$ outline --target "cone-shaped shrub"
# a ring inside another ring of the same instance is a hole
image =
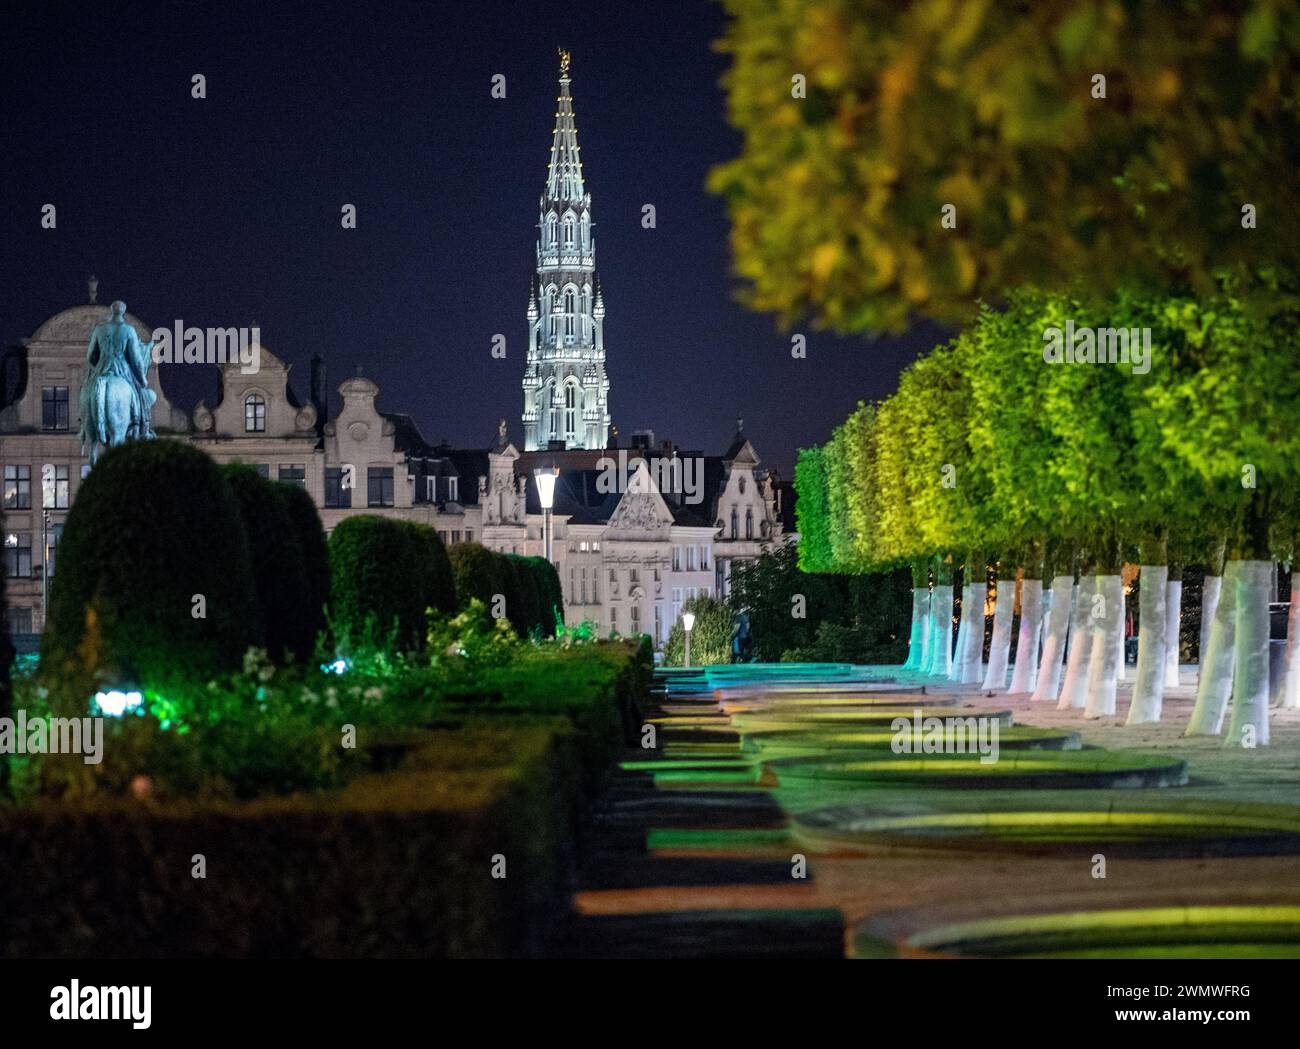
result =
[[[289,516],[292,523],[305,578],[305,604],[294,627],[294,634],[290,648],[305,658],[313,653],[316,637],[325,625],[325,607],[329,602],[330,572],[328,545],[318,512],[310,495],[299,485],[277,483],[276,487],[284,499]]]
[[[81,668],[119,685],[160,686],[169,680],[199,678],[238,666],[246,647],[259,641],[257,596],[252,575],[249,544],[236,499],[217,464],[200,450],[170,439],[135,441],[108,450],[85,478],[66,520],[59,547],[58,571],[51,581],[50,622],[43,642],[42,667],[53,672]]]
[[[554,565],[543,557],[534,556],[526,558],[534,575],[537,584],[540,606],[540,624],[545,636],[554,636],[558,621],[563,623],[563,596],[558,573]]]
[[[507,615],[520,637],[528,637],[534,628],[541,629],[541,596],[538,586],[538,579],[525,557],[511,554],[505,556],[505,561],[515,581],[514,594],[508,596]]]
[[[471,600],[478,599],[490,612],[495,608],[497,594],[508,600],[509,591],[513,576],[507,579],[508,568],[505,564],[503,555],[490,551],[481,545],[472,543],[459,543],[448,548],[459,608],[463,610],[468,607]]]

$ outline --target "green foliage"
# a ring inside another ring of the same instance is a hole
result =
[[[279,662],[290,656],[304,660],[314,648],[317,621],[310,611],[312,596],[307,584],[305,560],[298,543],[298,532],[280,485],[265,479],[252,467],[236,463],[223,466],[221,470],[235,496],[249,541],[257,606],[258,635],[273,660]]]
[[[796,506],[796,526],[800,536],[798,551],[800,566],[807,572],[830,571],[833,567],[831,544],[831,522],[829,514],[829,490],[823,449],[819,447],[799,449],[795,470]]]
[[[297,554],[301,561],[305,585],[303,606],[295,613],[296,622],[290,629],[290,649],[305,659],[310,655],[319,634],[325,627],[325,610],[329,600],[330,584],[330,570],[328,545],[319,514],[311,497],[302,486],[276,482],[276,489],[284,500],[296,540]]]
[[[895,662],[904,658],[911,611],[909,576],[904,569],[857,575],[811,574],[800,570],[796,545],[788,544],[769,550],[758,558],[733,564],[728,601],[735,610],[748,616],[753,659],[760,662],[773,662],[795,657],[791,653],[832,650],[836,653],[818,661]]]
[[[523,638],[542,633],[542,596],[537,575],[528,563],[528,559],[520,555],[506,554],[504,558],[507,571],[511,574],[513,585],[507,600],[507,615],[518,634]]]
[[[743,133],[742,155],[714,170],[709,186],[728,200],[735,258],[752,306],[791,321],[806,315],[840,331],[900,329],[917,313],[965,324],[978,302],[1025,284],[1062,291],[1077,281],[1101,293],[1120,287],[1164,290],[1189,281],[1200,294],[1212,293],[1219,271],[1259,275],[1276,266],[1296,269],[1300,222],[1287,172],[1294,169],[1300,61],[1300,8],[1272,0],[1153,0],[1100,4],[1087,0],[1042,0],[1031,5],[917,0],[724,0],[732,16],[720,47],[733,61],[724,78],[731,122]],[[1243,229],[1241,208],[1256,206],[1259,228]],[[1106,76],[1105,98],[1092,97],[1096,74]],[[791,90],[794,75],[806,77],[806,98]],[[955,206],[955,223],[942,223],[944,206]]]
[[[507,665],[515,656],[520,641],[506,618],[493,619],[485,605],[477,598],[472,598],[466,608],[452,616],[436,612],[430,612],[427,636],[427,648],[431,661],[457,675],[471,674],[489,666]]]
[[[490,610],[494,608],[498,594],[507,599],[507,611],[509,607],[509,591],[513,581],[512,573],[507,579],[508,569],[504,561],[504,555],[489,550],[479,544],[469,543],[459,543],[451,546],[448,550],[460,609],[467,608],[472,600],[477,600]]]
[[[534,556],[525,558],[536,582],[540,609],[539,621],[544,637],[555,637],[557,625],[563,624],[563,595],[558,573],[554,565],[543,557]]]
[[[43,642],[42,671],[54,677],[76,677],[84,685],[163,687],[179,677],[198,680],[238,666],[246,647],[259,641],[257,595],[248,540],[237,501],[216,463],[201,451],[175,440],[134,441],[106,451],[86,478],[68,515],[60,542],[58,571],[51,582],[50,621]],[[205,616],[194,615],[196,594],[205,598]]]
[[[447,613],[455,611],[455,586],[447,554],[435,531],[427,526],[377,516],[364,515],[346,518],[332,533],[329,544],[331,571],[331,622],[344,644],[393,630],[396,646],[405,651],[419,649],[425,641],[426,614],[429,609]]]
[[[725,602],[713,597],[696,597],[686,601],[682,607],[682,613],[693,612],[695,616],[694,626],[691,633],[691,666],[697,666],[730,663],[733,626],[732,610]],[[684,627],[680,617],[672,626],[664,647],[664,666],[682,666],[684,657]]]

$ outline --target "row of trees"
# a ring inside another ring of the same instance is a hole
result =
[[[1115,295],[1104,299],[1025,291],[1013,295],[1004,310],[983,309],[968,330],[905,370],[896,393],[879,404],[861,404],[824,446],[802,451],[796,472],[802,567],[808,571],[870,572],[910,562],[915,577],[909,667],[992,688],[1005,686],[1015,577],[1022,577],[1020,630],[1011,688],[1098,716],[1113,714],[1122,665],[1124,597],[1120,573],[1126,559],[1141,564],[1139,657],[1129,722],[1159,721],[1163,691],[1176,669],[1181,565],[1204,565],[1202,623],[1209,624],[1195,709],[1188,732],[1218,733],[1232,697],[1231,742],[1268,742],[1268,588],[1274,559],[1291,561],[1300,524],[1300,433],[1300,352],[1296,311],[1287,304],[1264,309],[1224,287],[1212,297]],[[1049,363],[1044,358],[1059,331],[1128,332],[1148,346],[1143,364]],[[991,561],[1006,584],[998,588],[989,666],[983,671],[985,569]],[[965,566],[961,622],[955,651],[949,644],[954,568]],[[1300,702],[1300,663],[1290,658],[1286,702]],[[1050,581],[1049,614],[1044,625],[1044,580]]]

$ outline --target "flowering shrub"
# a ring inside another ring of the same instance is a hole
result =
[[[489,666],[506,666],[514,657],[520,643],[507,617],[493,619],[480,599],[473,598],[464,610],[452,616],[429,609],[427,647],[431,666],[445,668],[449,673],[459,674]]]

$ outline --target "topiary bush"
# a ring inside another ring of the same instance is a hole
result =
[[[732,610],[725,602],[711,597],[696,597],[685,602],[681,611],[694,613],[695,621],[691,636],[691,666],[731,663]],[[664,648],[664,666],[683,666],[684,648],[684,628],[680,616],[671,629]]]
[[[544,636],[555,637],[557,625],[563,624],[563,596],[558,573],[554,565],[541,556],[534,556],[525,558],[533,574],[537,585],[540,608],[540,622]]]
[[[262,643],[271,659],[279,663],[289,656],[301,661],[311,654],[315,632],[307,633],[304,624],[310,600],[304,567],[294,524],[279,485],[264,478],[253,467],[234,462],[220,468],[236,498],[249,542]]]
[[[508,597],[508,591],[511,580],[507,579],[508,568],[504,565],[503,556],[491,551],[479,544],[461,543],[448,548],[448,555],[452,570],[459,610],[466,610],[471,601],[477,599],[490,611],[495,607],[497,595]]]
[[[171,680],[201,678],[238,667],[247,647],[258,642],[258,607],[248,540],[236,498],[217,464],[202,451],[175,440],[134,441],[108,450],[85,478],[66,520],[59,547],[58,571],[51,581],[49,624],[43,641],[42,672],[80,681],[82,675],[118,686],[160,685]]]
[[[455,585],[446,551],[433,528],[409,522],[369,515],[346,518],[333,532],[329,541],[331,581],[330,618],[339,640],[345,646],[356,643],[376,644],[392,634],[392,643],[401,651],[413,651],[424,647],[427,611],[454,612],[456,607]]]
[[[520,637],[528,637],[534,629],[542,629],[541,596],[536,575],[524,556],[509,554],[504,556],[504,561],[514,580],[514,600],[507,599],[507,615]]]
[[[329,601],[330,581],[329,551],[326,538],[316,506],[307,491],[298,485],[276,482],[275,486],[283,498],[293,527],[304,574],[305,602],[293,631],[292,650],[306,657],[313,652],[316,638],[325,625],[325,608]]]

